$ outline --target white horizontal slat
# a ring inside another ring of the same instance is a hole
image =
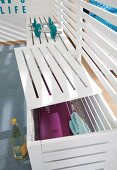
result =
[[[75,22],[65,13],[64,12],[63,10],[62,13],[63,18],[65,18],[65,20],[69,23],[70,23],[71,26],[74,27],[75,31],[77,27],[77,26]]]
[[[61,7],[63,11],[75,21],[77,20],[77,15],[69,9],[67,8],[62,4]]]
[[[97,32],[95,31],[97,30],[92,29],[92,27],[90,25],[86,24],[85,25],[82,21],[81,24],[82,27],[88,35],[96,44],[100,44],[101,48],[107,53],[110,55],[112,55],[117,61],[117,54],[116,56],[117,52],[117,48],[112,44],[106,39]]]
[[[42,149],[43,153],[48,152],[58,151],[63,150],[79,147],[83,147],[91,145],[98,145],[104,143],[108,143],[109,139],[109,133],[107,132],[103,133],[93,133],[81,135],[77,135],[69,137],[54,139],[49,140],[45,140],[41,141],[42,143]]]
[[[99,48],[96,48],[98,47],[94,45],[90,38],[85,34],[83,33],[82,32],[83,38],[85,41],[90,47],[91,51],[92,50],[92,56],[91,54],[90,56],[92,59],[100,69],[101,71],[109,81],[115,89],[116,91],[117,89],[117,79],[110,71],[107,66],[108,65],[104,65],[106,64],[102,62],[102,60],[97,56],[99,55],[103,57],[101,53],[100,54],[98,53],[97,52]],[[96,51],[94,51],[91,49],[93,49]],[[96,47],[94,48],[93,48],[94,46]]]
[[[82,18],[84,18],[86,22],[89,22],[94,28],[95,26],[95,28],[98,32],[99,30],[101,34],[102,32],[102,35],[106,36],[106,38],[109,38],[107,39],[112,40],[116,45],[117,41],[117,32],[114,31],[106,26],[100,22],[98,21],[94,18],[87,14],[83,12],[82,14]]]
[[[74,37],[75,39],[76,37],[76,32],[73,28],[67,21],[68,20],[66,20],[62,17],[63,24],[65,25],[65,26],[70,32]]]
[[[101,46],[98,46],[101,44],[96,44],[95,42],[90,39],[90,37],[88,37],[85,33],[81,31],[81,33],[80,31],[81,35],[90,47],[91,48],[97,53],[98,51],[98,56],[102,63],[103,62],[106,66],[107,64],[109,68],[110,69],[106,68],[110,71],[109,69],[113,70],[116,74],[117,72],[117,63],[114,61],[113,60],[111,56],[108,55],[110,54],[105,53],[103,49],[102,50]],[[113,78],[113,75],[112,76]]]
[[[44,164],[46,165],[46,169],[48,170],[49,169],[59,169],[63,168],[61,169],[67,168],[71,166],[71,167],[74,166],[82,165],[83,166],[85,164],[90,164],[94,162],[96,162],[105,161],[106,159],[106,154],[104,153],[100,154],[87,156],[79,157],[78,157],[70,159],[63,160],[55,162],[51,162]]]
[[[106,20],[107,20],[114,25],[116,25],[117,23],[117,15],[109,12],[105,10],[103,10],[103,9],[93,5],[84,1],[81,1],[82,5],[82,7],[95,14]]]
[[[62,0],[62,1],[65,5],[66,6],[72,10],[76,11],[77,10],[77,6],[72,2],[70,2],[66,0]]]
[[[117,8],[117,1],[107,0],[96,0],[99,2],[107,5],[112,7]]]
[[[105,166],[105,161],[100,161],[102,162],[99,162],[95,163],[97,162],[86,165],[84,165],[82,166],[83,165],[79,166],[69,167],[65,170],[95,170],[95,166],[97,169],[103,170]]]
[[[66,33],[73,42],[75,46],[76,44],[76,40],[69,30],[68,30],[64,24],[62,23],[63,28]]]
[[[107,90],[108,92],[115,102],[117,102],[117,94],[110,84],[109,83],[102,74],[97,67],[92,61],[83,49],[80,49],[82,55],[90,66],[97,76],[98,78]],[[82,40],[81,44],[82,43],[83,48],[87,49],[86,48],[86,45]],[[85,46],[83,45],[85,44]]]
[[[94,145],[86,147],[80,148],[79,148],[71,149],[73,148],[66,150],[54,152],[46,153],[43,154],[44,162],[57,161],[58,161],[69,158],[70,160],[70,158],[83,156],[94,154],[94,155],[98,153],[98,154],[103,152],[107,152],[108,148],[108,144],[102,144],[98,145]]]

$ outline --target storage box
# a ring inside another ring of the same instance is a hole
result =
[[[31,164],[33,170],[60,170],[64,169],[73,170],[95,170],[99,169],[112,170],[116,170],[117,164],[117,148],[116,144],[117,136],[117,120],[102,96],[101,91],[90,77],[80,61],[82,55],[116,103],[117,101],[117,80],[110,70],[113,68],[114,72],[117,73],[117,62],[116,58],[117,50],[116,45],[117,37],[116,33],[100,23],[82,10],[85,9],[103,18],[108,20],[114,24],[116,24],[117,16],[110,13],[81,0],[76,2],[64,0],[46,1],[38,0],[27,2],[28,11],[27,18],[27,24],[31,23],[34,17],[39,18],[40,21],[49,16],[51,16],[55,22],[59,23],[62,31],[64,31],[74,44],[76,46],[76,50],[74,49],[69,40],[63,32],[65,39],[62,37],[64,41],[57,37],[57,42],[45,42],[44,35],[41,37],[44,41],[41,45],[39,40],[35,39],[36,45],[31,40],[31,33],[27,25],[27,44],[30,46],[21,48],[15,50],[17,62],[25,95],[27,106],[27,143]],[[84,121],[91,130],[83,134],[73,135],[68,125],[71,113],[74,111],[69,109],[69,114],[63,109],[64,113],[58,111],[50,112],[51,116],[46,115],[50,108],[54,108],[62,106],[66,103],[72,103],[83,123]],[[111,2],[103,0],[103,3],[117,8],[117,2]],[[65,127],[67,127],[66,133],[62,133],[65,129],[63,125],[63,119],[65,122]],[[97,1],[102,2],[102,0]]]

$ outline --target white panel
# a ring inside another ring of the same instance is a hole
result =
[[[94,162],[100,162],[106,160],[106,154],[104,153],[100,154],[87,156],[79,157],[78,157],[70,159],[63,160],[55,162],[50,162],[45,164],[46,166],[46,170],[51,169],[62,169],[60,168],[64,169],[67,168],[71,166],[71,167],[74,166],[82,165],[83,166],[85,164],[90,164]]]
[[[108,144],[101,144],[99,145],[95,145],[78,148],[77,147],[72,149],[73,148],[66,150],[64,150],[60,151],[62,150],[55,152],[45,153],[43,154],[44,162],[58,161],[69,158],[70,160],[70,158],[72,159],[74,157],[80,157],[82,156],[83,158],[83,155],[85,160],[85,156],[98,154],[104,152],[102,153],[106,153],[108,149]]]

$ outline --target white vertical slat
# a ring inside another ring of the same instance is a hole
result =
[[[106,111],[102,109],[102,108],[99,104],[99,103],[96,98],[96,96],[91,96],[90,98],[95,108],[98,113],[98,115],[102,121],[107,131],[108,130],[112,129],[113,126],[111,124],[108,120],[105,114]]]
[[[19,70],[20,70],[20,75],[22,83],[23,89],[24,89],[24,93],[26,97],[26,101],[28,104],[28,108],[32,103],[32,101],[36,99],[36,95],[35,95],[33,86],[31,80],[26,64],[23,56],[22,51],[21,49],[15,49],[16,58]]]
[[[53,58],[50,53],[45,46],[41,46],[41,51],[43,52],[44,56],[53,72],[57,79],[63,91],[63,94],[64,92],[66,96],[70,94],[72,95],[74,94],[75,96],[74,92],[75,92],[66,78],[62,71],[59,67],[58,65]]]
[[[34,48],[36,49],[32,49],[32,50],[37,61],[41,71],[43,75],[48,86],[50,91],[53,96],[53,100],[56,96],[56,98],[62,97],[61,94],[62,92],[60,90],[59,85],[58,87],[57,83],[54,78],[48,66],[47,65],[47,64],[44,59],[41,53],[38,49],[39,48]]]
[[[39,101],[40,99],[43,104],[43,99],[44,101],[46,97],[46,100],[49,100],[49,96],[46,86],[45,86],[41,76],[41,74],[38,68],[38,66],[37,66],[32,53],[31,54],[31,49],[25,48],[23,51],[25,55],[25,57],[27,61],[28,67],[29,65],[30,72],[31,72],[34,83],[39,97]]]

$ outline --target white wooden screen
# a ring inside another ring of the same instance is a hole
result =
[[[82,0],[80,0],[79,5],[79,14],[78,18],[79,24],[78,31],[79,35],[78,42],[79,47],[78,48],[79,56],[82,55],[85,59],[96,75],[108,92],[115,102],[117,102],[117,79],[111,71],[112,69],[115,74],[117,74],[117,33],[98,21],[92,17],[91,18],[90,13],[93,13],[97,15],[111,23],[115,25],[117,25],[117,15],[111,13],[105,10],[95,6]],[[115,1],[114,3],[110,1],[103,0],[99,0],[99,1],[114,7],[117,8],[117,4]],[[89,14],[85,13],[83,10],[83,8],[89,11]]]

